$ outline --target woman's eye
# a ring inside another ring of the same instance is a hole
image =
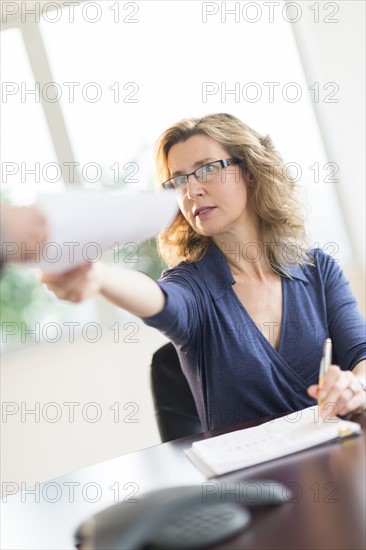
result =
[[[210,164],[203,166],[202,169],[205,174],[212,174],[216,172],[216,165],[214,164]]]
[[[177,187],[181,187],[181,186],[186,184],[186,178],[184,177],[180,177],[182,178],[176,178],[175,183]]]

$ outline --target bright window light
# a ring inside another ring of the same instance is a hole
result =
[[[2,82],[1,125],[2,193],[17,203],[25,203],[31,200],[36,189],[44,189],[49,183],[42,177],[42,171],[46,170],[46,179],[54,179],[54,174],[47,173],[47,163],[57,163],[56,157],[42,106],[39,100],[39,95],[36,90],[35,82],[21,33],[17,27],[1,31],[1,64]]]
[[[203,3],[180,1],[144,1],[123,3],[107,2],[100,3],[100,13],[90,7],[83,14],[83,6],[74,9],[74,22],[69,22],[70,14],[65,14],[55,25],[43,20],[41,26],[54,77],[63,92],[60,101],[77,159],[82,168],[92,163],[100,167],[100,178],[113,179],[118,170],[128,176],[133,170],[131,163],[137,162],[139,171],[132,184],[136,188],[146,187],[151,181],[152,168],[151,151],[157,136],[172,123],[184,117],[199,116],[214,112],[228,112],[237,116],[259,131],[270,134],[277,148],[296,174],[305,191],[312,244],[318,245],[344,263],[350,261],[351,251],[335,192],[337,173],[336,159],[327,159],[313,109],[314,94],[323,92],[307,86],[290,25],[283,17],[275,17],[273,24],[263,5],[262,12],[246,11],[246,19],[260,18],[254,25],[244,20],[242,11],[238,22],[235,15],[226,14],[226,24],[222,23],[223,14],[203,13]],[[96,176],[92,166],[89,179]],[[221,3],[205,3],[217,6]]]

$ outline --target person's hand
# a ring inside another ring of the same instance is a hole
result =
[[[100,266],[92,263],[88,263],[61,274],[42,274],[41,282],[45,283],[49,290],[53,291],[59,299],[66,300],[73,302],[80,302],[96,294],[100,291],[101,287]]]
[[[19,262],[32,261],[38,261],[43,248],[47,241],[48,235],[47,221],[37,206],[19,207],[10,205],[2,204],[1,209],[2,249],[3,261]]]
[[[308,387],[307,391],[310,396],[316,399],[320,399],[322,404],[320,413],[322,417],[327,417],[335,415],[339,415],[343,416],[353,412],[358,413],[366,410],[366,393],[363,389],[361,383],[351,371],[343,371],[337,365],[332,365],[324,377],[321,386],[317,385],[313,385]]]

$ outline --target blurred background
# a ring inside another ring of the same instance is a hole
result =
[[[283,2],[115,1],[1,2],[1,200],[16,204],[30,204],[38,191],[60,190],[65,186],[84,186],[92,189],[154,189],[152,151],[156,139],[168,126],[182,118],[217,112],[229,112],[259,131],[270,135],[296,178],[306,205],[308,229],[312,245],[321,247],[343,266],[361,308],[364,312],[365,239],[364,28],[365,3],[356,1],[320,2]],[[153,352],[164,342],[164,338],[139,320],[97,298],[76,306],[58,301],[40,285],[37,270],[8,267],[1,279],[2,480],[31,484],[160,442],[150,394],[148,365]],[[158,279],[164,265],[157,256],[154,240],[129,244],[103,258],[121,268],[139,269]]]

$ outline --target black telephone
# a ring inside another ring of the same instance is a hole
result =
[[[251,520],[250,511],[242,505],[252,506],[275,505],[287,502],[291,499],[288,489],[277,481],[264,480],[245,482],[227,482],[215,483],[217,490],[208,492],[202,490],[205,485],[172,487],[145,494],[138,503],[118,503],[98,513],[87,520],[79,527],[75,535],[76,548],[80,550],[140,550],[144,549],[165,550],[183,550],[196,549],[215,544],[235,535],[247,527]]]

